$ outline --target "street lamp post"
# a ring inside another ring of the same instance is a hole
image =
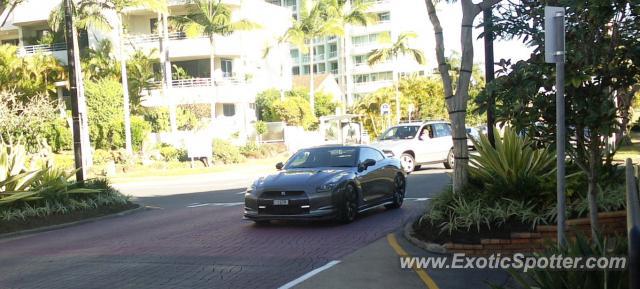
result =
[[[484,30],[485,65],[485,75],[486,85],[488,85],[495,79],[494,64],[493,37],[492,28],[493,24],[492,15],[492,7],[488,6],[483,10]],[[487,97],[487,136],[492,146],[495,146],[495,143],[493,127],[495,126],[495,98],[494,94],[490,92]]]

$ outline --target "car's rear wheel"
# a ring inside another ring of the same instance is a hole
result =
[[[454,167],[455,163],[455,161],[453,149],[451,149],[448,154],[447,157],[447,158],[444,163],[445,168],[447,169],[451,169]]]
[[[411,154],[407,153],[403,153],[400,158],[401,164],[403,169],[406,173],[410,173],[414,171],[416,166],[415,161],[415,159]]]
[[[399,174],[394,179],[393,203],[384,206],[389,209],[396,209],[401,207],[403,203],[404,198],[406,189],[406,182],[405,177]]]
[[[355,188],[352,184],[348,184],[345,188],[343,194],[343,198],[342,202],[339,206],[338,211],[338,221],[345,224],[354,221],[358,213],[358,201],[357,192]]]

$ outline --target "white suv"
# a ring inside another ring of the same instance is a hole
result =
[[[416,123],[404,123],[388,128],[372,145],[383,151],[387,154],[391,154],[400,159],[402,166],[407,173],[419,168],[423,164],[443,163],[445,167],[449,169],[453,167],[454,162],[453,149],[453,142],[451,134],[451,124],[445,121],[428,121]]]

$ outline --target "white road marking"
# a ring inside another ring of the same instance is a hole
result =
[[[421,201],[426,201],[430,199],[431,198],[405,198],[405,200],[420,202]]]
[[[208,206],[221,206],[225,207],[236,206],[244,204],[244,202],[231,202],[229,203],[212,203],[194,204],[186,206],[189,208],[194,208]]]
[[[284,285],[278,288],[279,289],[288,289],[293,287],[312,277],[317,274],[334,266],[341,262],[341,261],[337,260],[333,260],[324,265],[309,272],[301,276],[296,279],[291,281]]]

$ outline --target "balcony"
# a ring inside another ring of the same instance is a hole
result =
[[[213,86],[210,78],[173,79],[171,88],[166,91],[162,90],[162,82],[156,81],[152,83],[152,88],[145,93],[147,94],[143,99],[143,105],[149,107],[166,106],[171,103],[178,104],[196,104],[200,103],[209,104],[213,102],[221,102],[228,103],[253,101],[259,89],[254,84],[242,77],[226,75],[224,77],[218,78]]]
[[[209,38],[205,36],[190,38],[186,36],[184,32],[171,32],[169,35],[169,41],[168,45],[169,49],[170,57],[209,56],[211,51]],[[242,42],[239,34],[233,34],[228,36],[214,36],[216,54],[221,55],[242,55]],[[132,51],[136,49],[141,49],[146,52],[150,52],[154,49],[159,49],[159,34],[138,34],[136,35],[127,35],[125,38],[125,45]]]
[[[331,59],[336,58],[337,56],[337,51],[330,51],[328,55],[328,58]]]
[[[30,45],[19,47],[18,52],[18,56],[23,57],[33,55],[37,53],[47,54],[51,54],[56,58],[65,63],[67,62],[67,48],[66,43],[56,43],[52,44],[46,44]]]
[[[322,54],[320,54],[314,55],[314,61],[323,61],[325,60],[325,56],[323,52]]]

